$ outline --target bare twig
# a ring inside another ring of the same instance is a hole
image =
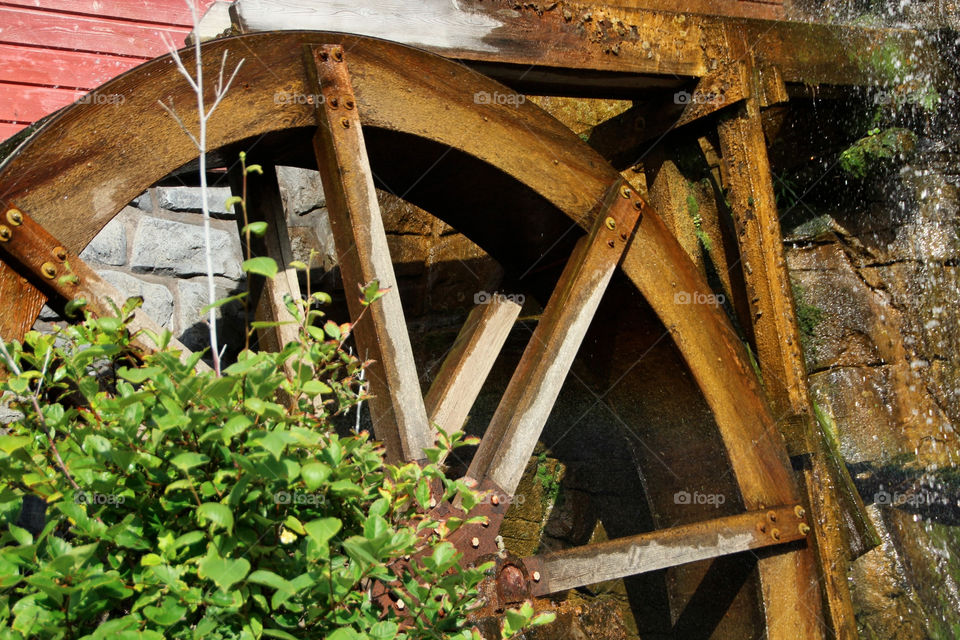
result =
[[[207,132],[207,123],[229,89],[244,61],[240,60],[224,84],[224,76],[229,52],[224,51],[215,88],[212,105],[207,109],[205,102],[200,38],[194,37],[195,71],[194,77],[188,72],[178,52],[170,40],[164,36],[164,41],[179,72],[186,80],[196,96],[197,104],[198,128],[196,136],[189,130],[175,110],[172,98],[169,105],[159,100],[160,105],[167,111],[187,134],[198,150],[199,171],[207,279],[208,303],[210,307],[208,314],[208,324],[213,365],[216,375],[220,376],[222,351],[219,347],[216,328],[216,290],[214,276],[210,219],[206,170]],[[190,0],[185,0],[190,10],[195,34],[198,29],[199,17],[196,5]]]

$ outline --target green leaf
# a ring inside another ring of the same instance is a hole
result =
[[[83,309],[87,304],[87,300],[83,297],[74,299],[67,302],[64,308],[65,315],[69,319],[75,318]]]
[[[331,320],[328,320],[324,326],[324,330],[329,337],[335,340],[339,340],[341,337],[341,333],[339,325]]]
[[[251,573],[247,578],[247,582],[250,582],[267,586],[275,590],[281,591],[287,594],[292,595],[297,591],[289,581],[273,572],[265,570],[258,570]]]
[[[25,546],[33,544],[33,537],[31,533],[25,529],[24,529],[13,524],[9,524],[9,529],[15,541],[19,544]]]
[[[332,393],[332,389],[326,384],[318,380],[308,380],[303,384],[301,388],[303,392],[311,396],[314,396],[325,393],[327,394]]]
[[[250,569],[250,564],[245,558],[234,559],[221,557],[212,543],[208,548],[208,553],[200,562],[198,566],[198,574],[201,578],[213,580],[222,590],[226,591],[232,586],[246,577]]]
[[[254,237],[262,237],[265,233],[267,229],[267,223],[263,221],[257,221],[245,225],[240,232],[245,235],[249,231]]]
[[[121,367],[117,369],[117,375],[121,378],[135,384],[140,384],[149,379],[153,379],[163,371],[162,367],[156,366],[133,368]]]
[[[251,273],[263,276],[267,278],[272,278],[277,274],[278,270],[277,263],[271,257],[261,256],[244,261],[241,266],[242,270],[247,273]]]
[[[303,466],[301,470],[301,475],[308,490],[313,491],[323,484],[329,477],[332,471],[329,465],[319,462],[313,462]]]
[[[311,521],[303,525],[304,529],[309,537],[322,545],[327,544],[332,537],[341,529],[342,523],[338,518],[328,517]]]
[[[169,462],[182,471],[187,472],[194,467],[202,465],[210,461],[209,457],[203,454],[187,451],[176,456]]]
[[[336,630],[332,633],[326,636],[326,640],[363,640],[363,636],[359,635],[356,631],[350,628],[345,627]]]
[[[175,598],[167,596],[163,600],[160,606],[148,606],[144,608],[144,615],[153,622],[164,627],[172,625],[180,621],[186,613],[187,608],[179,604]]]
[[[243,203],[243,198],[239,196],[231,196],[225,200],[225,204],[224,206],[226,211],[231,211],[234,205]]]
[[[234,523],[234,519],[233,514],[229,507],[220,503],[209,503],[204,503],[197,507],[196,512],[197,518],[202,526],[208,520],[213,526],[225,529],[232,534]]]
[[[399,630],[398,624],[392,621],[385,621],[387,620],[378,622],[372,626],[368,634],[372,640],[393,640],[396,636]]]
[[[8,454],[12,454],[13,452],[26,446],[32,441],[32,438],[27,436],[20,436],[2,435],[0,438],[0,450]]]

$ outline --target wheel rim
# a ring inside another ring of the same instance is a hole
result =
[[[348,54],[358,107],[376,174],[383,184],[411,185],[407,199],[442,217],[505,264],[530,262],[529,256],[552,246],[553,255],[564,256],[578,237],[597,223],[597,206],[618,179],[617,172],[565,128],[529,103],[516,108],[476,104],[472,98],[478,91],[501,92],[510,90],[465,68],[426,53],[382,41],[336,34],[290,33],[241,36],[204,44],[204,60],[218,62],[224,50],[250,58],[220,109],[226,116],[213,123],[210,146],[225,149],[266,133],[259,147],[276,161],[309,166],[309,155],[290,141],[318,126],[313,104],[282,104],[277,93],[312,94],[301,51],[306,44],[340,44]],[[115,79],[98,90],[125,96],[119,103],[74,105],[50,121],[0,167],[0,187],[5,207],[17,206],[55,234],[67,248],[77,254],[123,206],[152,184],[195,157],[189,141],[155,103],[172,95],[176,103],[185,105],[186,89],[169,60],[159,58]],[[798,498],[782,443],[738,339],[720,310],[703,305],[677,307],[673,298],[676,291],[709,293],[707,285],[657,216],[644,214],[620,267],[669,330],[712,411],[746,508],[795,503]],[[19,337],[34,321],[45,297],[8,264],[0,272],[1,291],[19,301],[19,313],[6,315],[0,325],[5,338]],[[504,189],[465,189],[452,181],[457,172],[446,168],[434,169],[437,180],[417,185],[408,174],[422,173],[432,150],[453,156],[448,166],[476,168],[480,180],[499,180]],[[791,567],[790,553],[761,560],[765,595],[780,580],[782,589],[793,590],[806,579]],[[519,233],[515,242],[504,242],[496,226],[481,218],[483,211],[504,212],[493,218],[505,223],[516,215],[498,203],[511,198],[522,203],[524,229],[540,229],[541,239]],[[393,164],[393,149],[410,144],[420,149],[423,163]]]

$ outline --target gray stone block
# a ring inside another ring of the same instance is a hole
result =
[[[286,212],[293,217],[302,215],[312,210],[325,206],[325,198],[320,177],[318,171],[291,167],[276,167],[277,175],[280,190]]]
[[[134,236],[131,266],[134,271],[173,273],[181,277],[188,277],[206,274],[206,262],[202,226],[183,223],[159,218],[143,217],[139,222]],[[240,244],[238,235],[214,226],[211,230],[211,238],[214,274],[236,280],[242,277]]]
[[[198,213],[202,211],[202,200],[200,196],[200,189],[196,187],[158,187],[156,190],[159,208],[174,211],[181,211]],[[226,210],[225,201],[232,195],[229,187],[208,187],[208,207],[211,214],[223,217],[233,217],[233,212]]]
[[[122,215],[118,215],[111,220],[94,238],[80,254],[81,259],[96,265],[122,266],[126,261],[127,248],[126,235],[126,226]]]
[[[123,272],[107,270],[103,270],[98,273],[108,282],[118,289],[125,299],[113,301],[120,307],[127,297],[142,296],[144,300],[143,311],[164,328],[172,329],[172,321],[174,301],[172,293],[166,286],[147,282]]]
[[[178,308],[177,312],[179,339],[188,347],[194,350],[201,350],[209,347],[209,334],[207,324],[207,315],[200,312],[209,302],[206,278],[198,278],[191,280],[178,281]],[[232,302],[217,308],[218,339],[222,345],[226,344],[229,350],[235,351],[243,346],[243,308],[240,302]],[[219,282],[216,287],[216,298],[221,299],[238,293]]]

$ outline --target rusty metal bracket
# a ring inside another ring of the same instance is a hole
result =
[[[110,304],[111,299],[119,310],[126,298],[76,255],[70,252],[57,239],[25,212],[18,208],[12,207],[6,210],[0,220],[0,252],[6,254],[36,277],[45,287],[66,300],[85,299],[84,308],[98,316],[110,315],[117,312]],[[141,310],[136,310],[127,325],[135,345],[148,353],[156,348],[139,332],[146,331],[160,337],[164,330]],[[171,339],[169,345],[180,350],[184,359],[191,352],[175,339]],[[207,365],[200,361],[196,365],[198,369],[208,369]]]

